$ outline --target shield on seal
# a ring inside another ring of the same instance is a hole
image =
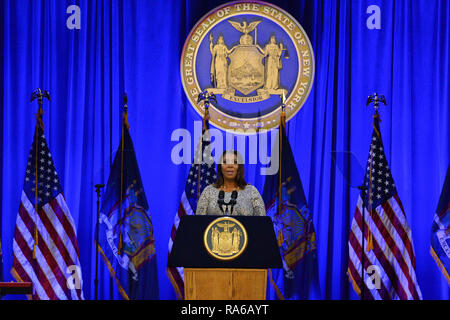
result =
[[[228,69],[228,85],[246,95],[263,86],[264,84],[264,65],[262,64],[263,54],[253,45],[248,46],[242,45],[238,45],[229,56],[231,62]]]

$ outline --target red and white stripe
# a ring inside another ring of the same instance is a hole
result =
[[[179,207],[174,219],[174,223],[171,232],[171,236],[169,240],[169,255],[170,255],[173,245],[178,227],[182,216],[189,215],[195,215],[186,196],[185,190],[183,192]],[[180,267],[169,267],[168,271],[170,279],[179,299],[182,299],[184,296],[184,268]]]
[[[79,252],[74,223],[62,193],[59,194],[41,208],[37,214],[33,205],[23,191],[17,219],[13,245],[13,267],[12,272],[17,281],[33,282],[33,299],[44,300],[73,300],[84,299],[81,287],[77,289],[70,289],[67,282],[72,283],[70,277],[75,275],[67,268],[75,265],[80,272],[78,276],[81,283],[81,269],[79,259]],[[37,226],[38,236],[38,242],[35,253],[35,260],[32,255],[35,242],[34,236],[35,226]]]
[[[401,202],[396,193],[395,195],[373,210],[371,216],[366,208],[364,217],[365,223],[364,228],[365,232],[364,249],[364,266],[365,272],[372,265],[378,267],[380,271],[380,288],[369,289],[365,286],[365,299],[402,300],[423,299],[416,277],[416,266],[411,233]],[[349,237],[349,259],[348,272],[359,294],[361,291],[361,257],[362,199],[359,197]],[[373,238],[373,250],[366,252],[369,227]],[[372,275],[365,273],[365,281]]]

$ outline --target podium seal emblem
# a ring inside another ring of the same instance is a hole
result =
[[[215,258],[221,260],[232,260],[240,256],[247,246],[247,241],[248,239],[246,230],[242,224],[236,219],[229,217],[222,217],[216,219],[209,224],[204,233],[204,245],[209,254]]]
[[[225,4],[216,8],[208,13],[195,25],[185,42],[180,63],[181,78],[185,92],[191,104],[200,115],[204,115],[204,106],[196,100],[198,95],[205,90],[216,95],[217,102],[211,104],[209,110],[210,122],[217,127],[235,133],[248,134],[273,129],[279,125],[282,98],[285,99],[287,121],[293,117],[304,104],[310,92],[313,83],[315,68],[314,55],[311,44],[303,28],[289,13],[271,4],[258,1],[239,1]]]

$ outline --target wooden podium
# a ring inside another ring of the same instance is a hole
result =
[[[184,267],[185,300],[265,300],[267,285],[267,268],[282,268],[282,263],[271,219],[266,217],[232,216],[245,227],[248,237],[247,247],[240,256],[233,260],[219,260],[210,255],[204,245],[203,238],[204,232],[210,223],[221,216],[185,216],[181,219],[171,253],[168,260],[168,267]]]
[[[209,269],[205,268],[185,268],[184,272],[185,286],[185,300],[266,300],[266,295],[267,273],[267,269],[231,269],[213,268]]]

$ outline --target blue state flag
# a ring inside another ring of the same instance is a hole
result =
[[[274,157],[280,156],[278,173],[266,176],[263,193],[263,197],[268,215],[272,217],[280,251],[283,261],[283,269],[272,269],[269,275],[271,283],[268,298],[296,300],[305,299],[320,299],[320,291],[318,277],[318,269],[316,243],[316,237],[311,214],[308,208],[304,191],[285,129],[284,120],[279,132],[281,136],[280,143],[274,147],[271,158],[271,167],[273,161],[277,161]],[[281,202],[279,196],[280,172],[281,170]]]
[[[100,252],[117,286],[120,293],[124,299],[137,300],[143,299],[148,300],[159,299],[157,271],[154,234],[149,209],[140,174],[132,141],[128,129],[128,123],[124,120],[121,142],[115,156],[106,188],[102,201],[100,213],[99,238]]]
[[[431,246],[430,251],[438,266],[450,285],[450,276],[449,278],[450,270],[450,164],[447,170],[445,181],[442,190],[432,226],[431,241]]]

